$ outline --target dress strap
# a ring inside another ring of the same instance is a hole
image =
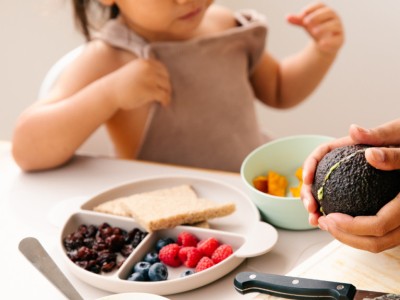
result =
[[[246,9],[248,10],[241,10],[235,13],[235,17],[240,26],[244,26],[248,25],[251,23],[258,22],[264,24],[266,27],[267,23],[267,19],[265,15],[261,14],[256,11],[251,9]]]
[[[112,46],[118,48],[131,52],[141,58],[147,58],[151,55],[148,42],[127,27],[121,20],[117,18],[108,21],[98,33],[94,34],[94,39],[100,39],[106,42]]]

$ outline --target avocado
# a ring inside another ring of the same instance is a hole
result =
[[[312,193],[315,199],[319,201],[320,209],[323,214],[338,212],[353,216],[360,216],[375,215],[381,207],[396,197],[400,190],[400,170],[386,171],[377,169],[371,166],[365,158],[365,150],[373,146],[363,145],[351,145],[334,149],[325,155],[318,164],[316,170],[312,187]]]

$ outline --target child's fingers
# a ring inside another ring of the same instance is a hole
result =
[[[298,15],[298,16],[302,18],[306,17],[306,16],[311,14],[318,10],[325,8],[326,8],[325,4],[324,4],[321,2],[315,2],[317,3],[313,3],[305,7]]]
[[[338,16],[328,7],[323,7],[311,13],[304,16],[304,22],[306,26],[315,26],[333,20],[339,20]]]
[[[344,41],[343,30],[341,21],[333,10],[320,3],[318,3],[307,8],[301,13],[297,15],[290,15],[286,18],[291,24],[304,27],[311,36],[318,44],[321,51],[329,53],[337,51],[340,48]]]
[[[155,95],[156,101],[160,103],[164,106],[168,105],[170,103],[171,99],[171,93],[172,89],[170,81],[170,77],[167,68],[160,62],[156,60],[152,60],[151,62],[154,66],[156,71],[156,88]]]
[[[157,87],[156,98],[158,102],[160,102],[163,106],[167,106],[170,103],[171,99],[171,89],[170,81],[168,80],[160,80],[159,82],[158,80]]]
[[[315,26],[310,27],[310,32],[313,36],[313,37],[317,39],[321,39],[325,37],[330,37],[336,35],[341,35],[342,33],[342,29],[341,24],[338,20],[334,19],[327,21],[319,24]]]
[[[313,4],[312,4],[303,9],[301,12],[297,13],[290,14],[286,17],[287,21],[294,25],[305,26],[304,22],[304,18],[308,15],[315,11],[325,6],[321,3],[315,3]]]
[[[167,90],[161,87],[160,86],[154,94],[154,97],[155,101],[160,103],[162,106],[166,106],[170,103],[171,99],[171,93]]]
[[[321,24],[310,29],[310,33],[317,42],[319,46],[322,51],[327,52],[336,51],[343,44],[344,40],[343,34],[340,22],[337,20],[330,20],[332,21],[325,22]]]
[[[286,17],[286,20],[290,23],[294,25],[303,26],[303,19],[300,17],[296,15],[292,14]]]

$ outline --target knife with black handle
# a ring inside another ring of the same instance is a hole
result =
[[[327,299],[350,300],[354,299],[358,300],[362,299],[367,300],[373,299],[378,300],[400,300],[400,295],[389,294],[380,292],[358,290],[352,284],[346,283],[317,280],[298,277],[294,277],[271,274],[254,272],[242,272],[237,274],[234,280],[234,286],[238,292],[244,294],[252,292],[257,292],[267,294],[278,297],[292,299]]]

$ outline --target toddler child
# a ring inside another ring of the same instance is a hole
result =
[[[67,162],[81,145],[96,129],[105,124],[118,158],[127,158],[238,172],[245,156],[253,149],[265,142],[257,122],[254,104],[255,98],[274,108],[290,108],[303,101],[318,85],[332,64],[344,40],[342,24],[336,13],[330,8],[319,2],[310,5],[298,13],[287,16],[290,23],[305,28],[312,40],[300,53],[278,62],[264,47],[268,27],[263,17],[251,10],[235,13],[208,0],[73,0],[77,22],[88,41],[83,51],[63,72],[46,97],[38,101],[21,114],[17,122],[13,139],[13,155],[19,166],[26,171],[57,167]],[[105,16],[107,20],[96,27],[100,16]]]

